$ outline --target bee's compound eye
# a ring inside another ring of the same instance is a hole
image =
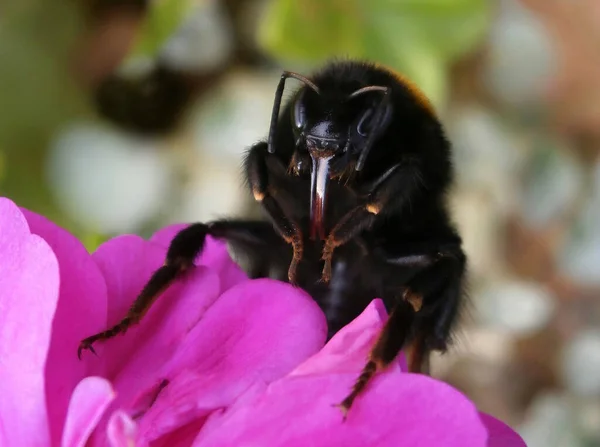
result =
[[[303,129],[305,125],[306,121],[306,113],[303,101],[304,91],[298,95],[295,101],[293,112],[293,122],[296,129]]]
[[[363,115],[359,121],[357,125],[357,131],[361,136],[366,137],[371,130],[371,123],[368,119],[372,116],[373,112],[371,109],[368,109]]]

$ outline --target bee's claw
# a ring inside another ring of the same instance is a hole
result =
[[[331,278],[331,274],[329,270],[326,270],[324,269],[321,276],[320,281],[321,282],[325,284],[329,283]]]
[[[339,408],[343,415],[342,422],[344,422],[346,421],[348,412],[350,407],[345,401],[342,402],[337,404],[333,404],[332,407]]]
[[[81,360],[81,355],[83,350],[88,350],[94,354],[94,355],[98,356],[97,353],[93,347],[93,340],[85,339],[80,343],[80,344],[77,351],[77,355],[79,360]]]

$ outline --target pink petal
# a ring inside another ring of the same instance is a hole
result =
[[[146,410],[153,398],[153,387],[162,380],[160,368],[168,362],[187,335],[202,317],[205,312],[219,296],[219,278],[205,267],[199,267],[189,272],[182,280],[176,282],[159,297],[138,325],[100,345],[103,352],[98,354],[107,362],[106,374],[113,382],[117,396],[111,407],[111,411],[117,408],[127,409],[133,414]],[[103,244],[93,256],[104,273],[109,292],[109,325],[118,322],[127,312],[133,301],[154,270],[162,264],[166,250],[135,236],[122,236]],[[94,436],[95,441],[101,445],[107,418],[104,418]]]
[[[16,205],[8,199],[0,198],[0,417],[1,436],[6,445],[49,446],[49,425],[46,410],[44,370],[51,338],[52,323],[59,295],[59,268],[57,260],[48,244],[39,236],[31,235],[25,218]]]
[[[103,275],[107,288],[107,320],[104,325],[105,329],[117,323],[125,317],[131,305],[153,272],[162,265],[165,251],[153,246],[137,236],[126,235],[114,238],[101,245],[93,254],[93,258]],[[121,335],[109,341],[98,343],[94,347],[99,357],[105,364],[104,375],[110,379],[114,378],[131,356],[138,342],[143,339],[144,334],[140,334],[142,326],[138,325],[130,328],[125,336]],[[168,293],[162,295],[156,302],[151,311],[141,322],[146,322],[147,317],[153,314],[152,310],[168,301],[170,297]],[[110,347],[110,355],[105,354]],[[91,356],[89,352],[83,355]]]
[[[231,258],[227,249],[226,243],[209,236],[206,241],[202,252],[196,261],[196,265],[203,265],[208,266],[219,275],[222,286],[222,293],[226,290],[248,279],[247,275],[243,271]],[[163,247],[167,248],[175,235],[181,230],[190,225],[188,224],[174,224],[158,231],[151,237],[150,241]]]
[[[290,377],[274,382],[262,393],[250,390],[251,398],[241,399],[221,415],[213,418],[200,433],[194,444],[199,447],[218,446],[222,447],[247,445],[275,447],[280,446],[355,446],[486,447],[487,435],[474,406],[466,397],[448,385],[423,375],[396,372],[376,377],[363,395],[356,400],[344,423],[340,409],[332,407],[342,400],[356,379],[356,374],[337,374]]]
[[[217,297],[219,288],[219,280],[202,268],[191,270],[186,276],[172,284],[155,302],[139,324],[132,327],[124,334],[97,345],[99,356],[107,362],[106,376],[112,379],[117,376],[139,351],[142,346],[151,344],[150,339],[174,344],[180,341]],[[100,246],[93,256],[104,276],[108,291],[108,320],[105,326],[111,326],[119,322],[126,314],[137,296],[153,273],[163,264],[166,250],[148,242],[137,236],[125,235],[113,239]],[[202,284],[208,275],[211,277],[206,284]],[[175,323],[168,327],[163,327],[168,323]],[[172,317],[173,310],[177,310],[176,314]]]
[[[205,422],[205,418],[192,420],[194,421],[166,434],[157,439],[152,441],[151,447],[171,447],[175,446],[180,447],[190,447],[193,443]]]
[[[138,411],[144,411],[147,407],[143,401],[152,400],[144,397],[148,387],[152,387],[163,379],[161,372],[162,367],[170,361],[180,345],[184,343],[189,333],[201,319],[206,311],[218,297],[219,283],[218,278],[211,272],[205,269],[198,269],[180,289],[178,294],[162,315],[158,313],[153,320],[149,312],[147,322],[143,320],[140,326],[142,330],[146,324],[146,337],[137,344],[136,350],[132,353],[127,362],[114,378],[114,386],[120,392],[116,402],[123,407]],[[108,356],[112,355],[111,350],[105,351]],[[157,312],[163,309],[157,306]],[[111,343],[117,343],[117,339]]]
[[[323,345],[326,335],[326,323],[323,313],[312,299],[302,291],[287,284],[267,279],[246,282],[227,291],[206,313],[201,321],[190,333],[169,364],[164,366],[162,376],[169,380],[169,385],[162,391],[154,404],[139,422],[140,439],[152,440],[192,422],[205,417],[213,411],[230,405],[238,396],[255,383],[267,383],[287,374],[302,361],[319,350]]]
[[[108,445],[111,447],[131,447],[136,446],[135,441],[137,430],[135,422],[123,411],[116,411],[110,418],[108,424],[107,431]]]
[[[109,382],[99,377],[87,377],[79,383],[72,394],[63,434],[62,447],[84,447],[90,435],[106,409],[115,396],[111,386]]]
[[[387,313],[383,302],[379,299],[374,299],[358,317],[341,330],[316,354],[304,362],[291,372],[289,376],[315,374],[351,372],[360,373],[366,362],[371,349],[387,319]],[[407,371],[405,356],[401,354],[398,360],[391,365],[386,372],[392,372],[398,370]]]
[[[73,236],[44,217],[26,210],[21,210],[26,218],[32,233],[40,236],[50,245],[58,260],[60,268],[60,295],[52,328],[52,337],[46,367],[46,396],[48,404],[48,413],[53,443],[57,444],[61,437],[63,424],[71,394],[77,385],[84,377],[98,372],[100,363],[94,356],[85,356],[80,362],[77,356],[77,349],[81,340],[92,333],[103,330],[106,320],[106,286],[100,271],[83,245]]]
[[[503,422],[485,413],[480,412],[480,418],[487,429],[489,438],[488,440],[487,447],[527,447],[523,439],[511,428]]]

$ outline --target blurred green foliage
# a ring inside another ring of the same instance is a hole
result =
[[[417,83],[437,107],[443,106],[447,92],[446,82],[448,65],[476,47],[480,42],[487,28],[490,17],[490,2],[486,0],[271,0],[259,31],[259,42],[265,50],[284,63],[302,62],[317,65],[327,58],[336,57],[365,58],[388,66],[403,73]]]
[[[83,113],[84,105],[83,98],[71,78],[72,50],[81,31],[80,11],[69,2],[55,2],[28,1],[4,3],[0,23],[0,84],[2,88],[0,95],[0,108],[2,115],[0,122],[0,148],[5,151],[31,149],[44,145],[56,128],[74,116]]]
[[[0,97],[0,195],[9,197],[19,205],[42,214],[81,237],[87,236],[88,230],[81,228],[62,212],[48,188],[45,177],[45,162],[48,143],[59,128],[74,118],[90,114],[84,93],[73,81],[72,74],[73,50],[83,30],[81,11],[70,2],[27,1],[4,3],[0,23],[0,84],[2,88]]]

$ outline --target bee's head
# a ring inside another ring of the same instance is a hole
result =
[[[377,86],[369,86],[361,88],[349,94],[322,91],[310,80],[294,73],[284,72],[276,96],[269,138],[269,150],[272,154],[275,150],[272,143],[280,106],[285,78],[292,77],[301,81],[305,84],[294,98],[290,117],[297,146],[303,146],[313,158],[329,158],[349,152],[357,156],[356,170],[361,170],[365,159],[374,141],[385,129],[389,123],[392,109],[389,97],[389,87]]]
[[[391,113],[391,106],[388,101],[384,101],[387,91],[387,87],[370,86],[356,91],[349,95],[340,96],[320,93],[308,88],[302,88],[294,100],[291,117],[297,144],[303,144],[311,155],[335,156],[350,151],[361,159],[360,155],[367,152],[374,140],[387,126]],[[356,166],[358,171],[362,168],[362,162]]]
[[[311,155],[335,156],[350,151],[354,154],[361,154],[366,152],[375,139],[388,125],[391,114],[391,106],[389,101],[385,101],[388,91],[387,87],[370,86],[358,90],[348,95],[330,94],[322,93],[306,87],[300,90],[294,101],[291,111],[291,117],[297,145],[304,145]],[[356,167],[358,171],[362,167],[362,163]]]

